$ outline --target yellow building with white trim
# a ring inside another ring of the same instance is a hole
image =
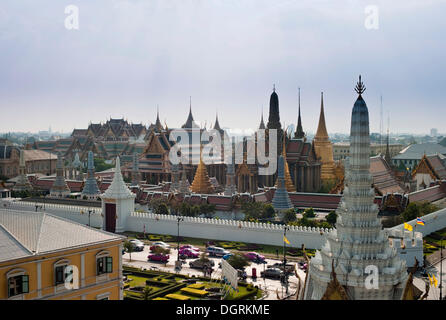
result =
[[[125,237],[93,228],[42,212],[19,211],[0,209],[0,299],[23,300],[40,299],[63,300],[100,300],[105,299],[118,300],[123,298],[122,269],[122,256],[123,242]]]

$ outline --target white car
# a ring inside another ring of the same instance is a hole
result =
[[[170,248],[170,245],[165,243],[166,242],[158,241],[153,243],[152,242],[152,246],[159,246],[167,249]]]
[[[142,241],[135,239],[133,239],[129,241],[133,246],[134,251],[143,251],[144,249],[144,243]]]

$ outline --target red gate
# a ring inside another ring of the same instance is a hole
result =
[[[105,219],[105,225],[106,231],[114,233],[115,232],[116,224],[116,204],[108,203],[106,203],[105,206],[105,212],[106,210]]]

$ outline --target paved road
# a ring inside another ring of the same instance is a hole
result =
[[[271,259],[266,259],[267,264],[259,264],[253,263],[245,269],[248,275],[247,282],[258,286],[267,292],[266,300],[277,300],[277,295],[276,290],[278,290],[280,298],[281,297],[285,296],[286,291],[279,280],[267,279],[260,278],[260,273],[268,265],[282,261]],[[150,253],[148,245],[145,245],[144,251],[131,253],[131,262],[130,259],[130,254],[126,252],[123,256],[123,264],[135,267],[149,269],[155,268],[161,271],[175,272],[174,269],[174,264],[177,258],[177,249],[171,249],[170,259],[167,264],[147,261],[147,257]],[[188,259],[186,264],[183,264],[182,270],[180,272],[181,274],[190,275],[203,276],[203,271],[196,269],[191,269],[187,263],[195,259]],[[215,262],[214,271],[211,275],[212,279],[221,279],[221,269],[217,267],[221,259],[219,258],[209,258]],[[296,291],[298,279],[294,274],[289,277],[289,294],[294,294]],[[256,267],[258,279],[252,279],[252,269]],[[305,278],[305,273],[299,269],[298,273],[303,282]],[[295,299],[295,297],[290,297],[290,299]]]

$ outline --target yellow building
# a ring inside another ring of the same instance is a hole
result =
[[[332,182],[336,181],[335,168],[335,164],[333,156],[333,146],[329,139],[328,133],[326,128],[323,99],[323,95],[321,92],[321,108],[319,122],[317,131],[313,141],[314,145],[315,152],[317,156],[320,160],[322,164],[321,169],[321,178],[323,182]]]
[[[117,300],[122,299],[122,249],[124,237],[92,228],[58,217],[42,212],[19,211],[0,209],[0,299],[21,300],[41,299],[60,300]]]

